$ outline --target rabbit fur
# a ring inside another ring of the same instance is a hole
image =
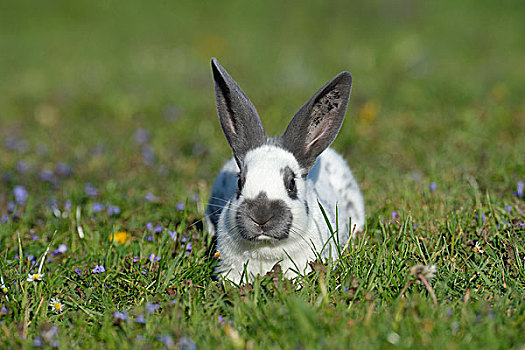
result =
[[[236,83],[215,58],[211,62],[215,85],[217,108],[221,126],[233,152],[233,158],[225,164],[215,181],[207,208],[205,220],[209,233],[216,235],[217,247],[220,257],[216,272],[224,278],[239,283],[252,281],[255,276],[269,271],[278,262],[286,276],[291,278],[309,271],[309,262],[319,257],[330,259],[336,257],[336,245],[344,245],[352,234],[363,230],[365,221],[364,202],[358,185],[345,160],[335,151],[329,147],[337,135],[344,119],[351,90],[352,78],[349,72],[340,73],[319,90],[295,115],[283,135],[272,139],[267,136],[254,106]],[[327,218],[335,233],[331,234],[320,206],[324,209]]]

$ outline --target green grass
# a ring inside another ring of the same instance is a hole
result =
[[[0,224],[0,275],[9,292],[0,295],[0,347],[19,348],[42,344],[62,348],[193,348],[326,348],[522,348],[525,344],[525,201],[514,194],[519,181],[525,181],[525,41],[525,6],[517,1],[490,1],[378,2],[267,2],[185,3],[59,1],[2,3],[0,9],[0,215],[9,218]],[[214,177],[231,154],[216,118],[209,58],[218,57],[256,105],[269,134],[281,133],[295,111],[323,84],[342,69],[353,73],[354,85],[347,119],[334,145],[349,162],[363,190],[367,212],[366,232],[352,243],[336,267],[317,264],[314,272],[295,282],[280,279],[278,271],[241,288],[211,280],[214,263],[211,240],[202,230],[201,220]],[[435,306],[429,290],[410,275],[411,266],[436,264],[437,274],[429,283],[438,302]],[[26,204],[10,211],[15,186],[24,186],[29,195]],[[32,261],[40,261],[47,250],[41,283],[26,282],[29,272],[38,270]],[[109,240],[116,231],[126,231],[132,236],[124,245]],[[137,129],[146,129],[150,137],[144,145],[134,141]],[[64,312],[56,313],[48,305],[55,296],[64,304]],[[72,167],[71,175],[56,170],[61,161]],[[96,196],[89,196],[84,189],[88,182],[98,189]],[[107,215],[107,205],[119,206],[119,214]],[[146,227],[149,222],[163,227],[157,234]],[[115,311],[127,313],[127,321],[115,318]],[[97,264],[105,267],[105,273],[91,273]],[[93,211],[95,202],[106,206],[102,212]],[[157,197],[153,203],[144,198],[149,191]],[[63,243],[68,251],[52,254]],[[146,323],[135,322],[141,313]],[[167,232],[177,232],[175,242]]]

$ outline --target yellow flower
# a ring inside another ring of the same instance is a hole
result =
[[[124,231],[119,231],[114,234],[114,235],[110,237],[110,241],[114,241],[120,244],[125,244],[131,237],[131,236],[128,232]]]
[[[220,259],[220,252],[218,251],[217,250],[214,254],[214,256],[216,259]]]
[[[0,290],[5,294],[7,294],[8,290],[8,288],[3,284],[0,285]]]
[[[64,305],[60,302],[58,298],[52,298],[49,304],[53,311],[57,313],[61,313],[64,309]]]
[[[371,123],[379,113],[380,111],[380,105],[376,102],[372,100],[371,100],[369,101],[368,101],[359,109],[358,114],[360,119],[362,123],[367,124]]]
[[[33,274],[29,274],[27,280],[27,282],[37,282],[41,281],[45,274],[41,273],[37,273]]]

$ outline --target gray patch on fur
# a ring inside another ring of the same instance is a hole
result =
[[[269,200],[265,192],[260,192],[256,198],[243,200],[237,209],[235,226],[238,226],[242,237],[248,240],[252,241],[256,240],[259,236],[264,235],[279,240],[286,239],[289,235],[293,217],[290,209],[283,200]]]

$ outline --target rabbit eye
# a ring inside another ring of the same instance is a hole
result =
[[[282,172],[284,176],[283,177],[284,185],[287,191],[289,197],[294,200],[298,198],[297,195],[297,190],[295,176],[294,172],[292,171],[290,167],[285,167],[282,171]]]
[[[293,178],[291,178],[288,185],[288,192],[296,192],[296,186],[295,179]]]

